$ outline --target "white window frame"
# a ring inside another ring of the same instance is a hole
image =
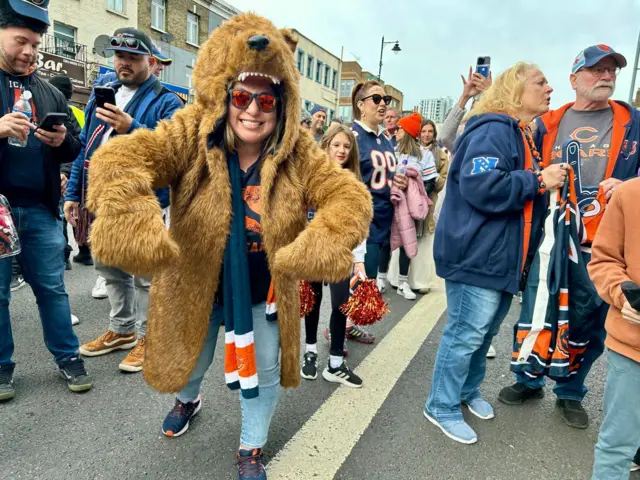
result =
[[[166,15],[166,0],[151,0],[151,28],[165,33]],[[156,21],[161,19],[161,25],[154,24],[154,16]]]
[[[107,8],[110,10],[115,12],[124,14],[125,13],[126,5],[126,0],[107,0]]]
[[[191,45],[195,46],[199,46],[198,40],[199,32],[199,16],[192,12],[187,12],[187,38],[186,42]],[[195,38],[190,38],[190,34],[194,37]]]
[[[54,21],[54,37],[55,53],[65,57],[75,59],[76,55],[76,46],[77,28],[60,22]],[[71,32],[71,36],[68,32],[62,32],[58,29],[61,27],[63,29],[67,29]]]

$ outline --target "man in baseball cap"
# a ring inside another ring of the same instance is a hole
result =
[[[45,24],[48,26],[50,25],[48,14],[48,7],[50,0],[8,0],[9,5],[16,14],[36,20]]]
[[[572,165],[575,173],[575,187],[581,216],[586,229],[586,241],[580,246],[586,264],[591,260],[591,245],[609,200],[617,187],[626,180],[637,176],[640,165],[640,112],[623,102],[611,100],[620,69],[626,66],[626,59],[607,45],[599,44],[583,49],[574,60],[569,78],[572,87],[576,93],[576,100],[538,118],[534,140],[542,156],[544,166],[562,161],[562,144],[570,138],[580,141],[580,165]],[[576,374],[566,381],[555,385],[556,404],[566,424],[575,428],[588,428],[588,416],[581,403],[587,391],[585,380],[593,364],[603,352],[606,333],[604,327],[609,305],[603,302],[589,320],[594,324],[583,362]],[[541,398],[544,394],[545,378],[516,374],[517,383],[501,390],[498,398],[506,404],[520,404],[531,398]],[[519,322],[526,324],[532,322],[534,309],[538,308],[536,294],[539,281],[540,260],[537,255],[531,267],[523,297],[522,311]],[[530,250],[535,251],[539,245],[531,245]]]
[[[156,77],[160,77],[161,72],[167,67],[171,65],[173,61],[172,59],[164,55],[160,50],[154,43],[152,46],[152,56],[156,59],[156,63],[152,71],[152,72]]]

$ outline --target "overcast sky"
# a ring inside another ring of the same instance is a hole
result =
[[[629,64],[619,76],[614,98],[628,101],[633,63],[640,27],[640,0],[343,0],[225,0],[243,11],[253,11],[270,19],[279,27],[293,27],[339,57],[344,45],[344,61],[354,60],[352,53],[359,57],[362,68],[377,74],[381,40],[399,40],[402,51],[397,54],[391,52],[392,45],[386,46],[383,60],[382,79],[404,92],[404,108],[409,109],[421,99],[443,96],[459,97],[461,90],[460,74],[467,72],[470,65],[475,65],[477,56],[491,55],[493,76],[519,60],[537,63],[553,86],[552,107],[556,108],[575,98],[568,79],[573,59],[584,47],[604,42],[626,57]],[[640,87],[640,78],[635,85]]]

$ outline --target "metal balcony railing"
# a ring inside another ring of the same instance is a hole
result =
[[[40,48],[41,51],[61,56],[81,62],[86,63],[87,61],[87,46],[68,39],[46,34],[42,35],[42,42]]]

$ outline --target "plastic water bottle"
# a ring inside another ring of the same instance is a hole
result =
[[[407,170],[408,159],[405,155],[405,157],[402,161],[398,169],[397,168],[397,173],[400,174],[405,175]]]
[[[13,109],[13,113],[18,112],[22,113],[28,117],[30,122],[32,118],[32,111],[30,103],[32,96],[31,92],[24,89],[19,99],[15,103]],[[28,139],[23,141],[20,137],[8,137],[8,143],[13,146],[18,147],[26,147]]]

